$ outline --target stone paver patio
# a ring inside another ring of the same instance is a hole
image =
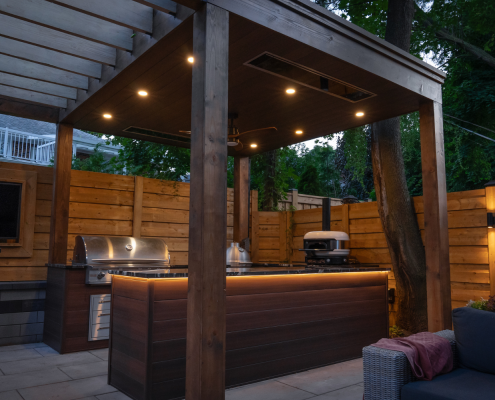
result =
[[[128,397],[107,384],[107,365],[108,353],[107,349],[61,355],[43,343],[0,347],[0,400],[128,400]],[[307,399],[322,400],[362,400],[363,388],[362,360],[358,359],[333,365],[231,389],[226,392],[226,400],[303,400]]]

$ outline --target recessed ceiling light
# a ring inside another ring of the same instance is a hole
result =
[[[286,91],[287,94],[293,94],[297,91],[296,90],[292,88],[288,88]]]
[[[140,96],[144,96],[143,97],[148,95],[148,92],[144,91],[145,90],[142,90],[138,91],[138,93]]]
[[[112,115],[107,113],[102,115],[104,116],[103,117],[107,119],[111,119],[112,117]]]
[[[254,144],[254,143],[250,145],[250,147],[255,148],[257,147],[257,144]]]
[[[364,116],[364,112],[357,112],[356,115],[357,117],[361,117]]]
[[[187,61],[190,63],[193,63],[194,61],[194,57],[188,57]]]
[[[303,132],[302,130],[301,130],[296,130],[295,133],[299,135],[304,133]]]

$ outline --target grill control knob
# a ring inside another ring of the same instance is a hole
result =
[[[98,279],[100,280],[104,278],[105,277],[105,273],[101,272],[99,274],[98,272],[97,279]]]

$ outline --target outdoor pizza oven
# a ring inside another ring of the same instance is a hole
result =
[[[99,285],[107,285],[111,284],[111,275],[107,272],[110,270],[147,270],[164,268],[170,266],[170,254],[165,240],[158,238],[147,238],[104,236],[77,236],[75,240],[75,244],[72,263],[73,266],[82,266],[86,268],[86,284]]]

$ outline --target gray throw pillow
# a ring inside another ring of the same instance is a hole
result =
[[[453,320],[454,330],[459,358],[460,363],[462,367],[476,370],[482,372],[495,374],[495,312],[484,311],[475,309],[470,307],[462,307],[453,310]]]

